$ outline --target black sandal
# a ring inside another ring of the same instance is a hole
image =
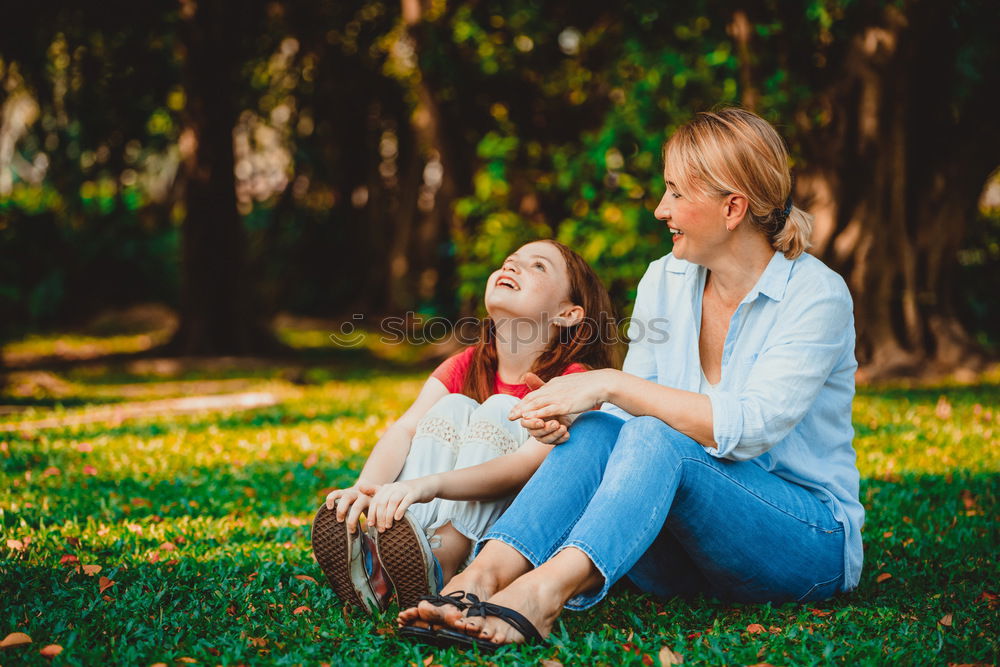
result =
[[[467,597],[471,602],[466,613],[466,617],[480,616],[484,617],[493,616],[501,619],[524,636],[526,645],[544,643],[544,639],[533,624],[520,613],[513,609],[485,601],[480,601],[477,596],[470,593]],[[454,631],[450,629],[437,630],[437,640],[445,642],[444,646],[463,648],[477,647],[482,652],[494,652],[506,644],[499,644],[492,641]]]
[[[399,637],[440,648],[446,648],[454,645],[454,639],[446,640],[441,636],[442,629],[436,626],[424,627],[413,625],[407,625],[396,631]],[[471,606],[465,601],[466,595],[463,590],[445,595],[430,595],[421,597],[419,601],[426,601],[437,607],[452,605],[463,611]],[[469,598],[478,601],[477,597],[470,594]]]

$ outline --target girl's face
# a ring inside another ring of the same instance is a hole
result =
[[[542,241],[525,244],[506,259],[501,268],[491,274],[486,287],[485,298],[486,309],[493,319],[499,317],[526,318],[535,321],[549,320],[561,316],[566,309],[572,305],[569,300],[570,286],[569,271],[561,252],[555,245]]]
[[[726,227],[724,212],[725,204],[723,198],[715,198],[710,196],[703,201],[697,201],[686,197],[678,191],[665,172],[664,177],[666,190],[654,213],[656,218],[666,222],[669,230],[673,235],[673,255],[677,258],[704,265],[706,261],[716,255],[721,246],[729,240],[729,233]]]

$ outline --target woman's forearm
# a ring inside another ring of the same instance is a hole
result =
[[[392,482],[397,478],[403,467],[411,444],[413,433],[397,421],[390,426],[376,444],[368,458],[355,484],[371,484],[378,485]]]
[[[474,466],[431,475],[429,479],[436,497],[452,500],[492,500],[513,494],[521,489],[538,467],[551,447],[537,442],[532,439],[518,450]]]
[[[621,371],[614,371],[608,386],[606,400],[635,416],[650,416],[655,417],[698,442],[704,446],[716,446],[714,437],[712,407],[708,395],[667,387]]]

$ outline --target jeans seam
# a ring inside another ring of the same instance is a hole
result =
[[[844,525],[834,519],[837,524],[837,528],[831,530],[808,521],[778,506],[745,485],[737,479],[713,466],[697,458],[688,456],[683,456],[678,460],[681,462],[688,460],[699,464],[721,475],[741,488],[748,493],[769,506],[787,516],[792,518],[801,523],[823,532],[831,534],[844,531]],[[790,484],[795,484],[786,480],[782,479],[783,482]],[[763,471],[767,474],[774,474],[767,471]]]
[[[573,522],[571,522],[555,543],[556,546],[550,550],[550,554],[546,560],[550,559],[563,548],[568,537],[572,532],[589,507],[590,503],[589,501],[581,509]],[[591,502],[593,498],[593,493],[591,496]]]
[[[797,598],[796,603],[801,602],[810,596],[813,592],[819,588],[834,582],[841,578],[846,576],[845,572],[841,572],[828,580],[816,583],[809,588],[807,592]]]
[[[515,538],[506,533],[494,532],[489,532],[480,540],[479,544],[484,544],[490,540],[494,540],[499,541],[516,550],[531,563],[534,568],[539,567],[543,561],[539,560],[532,550],[528,549],[525,545]],[[477,544],[477,556],[479,549]]]

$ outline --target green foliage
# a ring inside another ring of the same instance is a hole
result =
[[[317,368],[311,385],[290,384],[279,367],[241,374],[244,390],[272,392],[281,403],[255,411],[225,411],[43,429],[29,428],[27,421],[84,415],[96,408],[95,399],[134,400],[139,387],[157,397],[194,395],[219,377],[201,372],[169,378],[76,371],[62,377],[86,405],[25,412],[9,421],[21,426],[3,436],[0,459],[0,638],[16,631],[30,634],[34,644],[3,651],[4,664],[46,664],[38,649],[50,643],[64,647],[55,661],[70,664],[147,664],[191,658],[201,663],[315,663],[380,665],[419,664],[432,653],[436,664],[455,665],[487,662],[452,650],[438,651],[396,640],[393,612],[373,617],[344,612],[310,555],[310,520],[326,489],[351,482],[373,441],[418,393],[423,374],[387,371],[372,379],[363,366]],[[996,597],[988,572],[995,572],[999,458],[994,443],[1000,423],[1000,390],[994,377],[979,387],[862,389],[855,403],[854,419],[863,501],[867,508],[865,568],[859,590],[816,605],[733,605],[705,599],[662,601],[617,588],[606,602],[584,613],[565,613],[548,647],[506,649],[492,659],[498,664],[523,664],[551,658],[566,664],[644,664],[665,646],[685,656],[685,664],[821,664],[902,664],[994,662],[998,659]],[[77,566],[101,566],[91,577]],[[101,592],[101,576],[115,582]],[[750,624],[761,624],[763,633],[748,632]]]
[[[595,265],[624,316],[648,261],[669,252],[671,242],[652,213],[661,193],[661,146],[672,130],[698,110],[739,103],[748,92],[732,32],[733,8],[701,1],[607,3],[427,2],[416,45],[406,42],[399,2],[352,0],[332,3],[245,3],[225,15],[239,34],[236,73],[242,127],[271,132],[290,159],[276,177],[288,185],[242,200],[250,266],[267,308],[314,314],[414,307],[445,314],[477,306],[485,277],[514,246],[532,238],[555,237],[577,249]],[[0,329],[11,333],[80,318],[103,305],[140,300],[179,301],[179,223],[185,218],[180,137],[193,101],[184,85],[185,21],[176,2],[130,3],[116,1],[93,7],[26,5],[24,19],[0,25],[0,76],[10,99],[27,94],[35,107],[26,132],[17,138],[13,184],[0,198]],[[748,6],[753,30],[749,68],[759,109],[788,139],[796,165],[802,164],[807,129],[825,127],[832,118],[816,96],[841,75],[845,50],[890,4],[906,14],[914,8],[907,3],[813,0],[799,4],[769,1]],[[443,146],[448,148],[458,222],[430,247],[411,251],[409,267],[432,268],[441,283],[432,296],[392,298],[391,246],[404,218],[413,216],[424,150],[411,127],[425,82],[439,111]],[[959,40],[952,76],[934,82],[935,93],[953,101],[953,116],[962,119],[972,90],[991,74],[996,52],[990,2],[970,0],[942,9],[941,39]],[[967,309],[986,339],[996,330],[996,309],[976,292],[984,273],[973,268],[963,274]],[[971,220],[970,251],[989,247],[985,222]]]

